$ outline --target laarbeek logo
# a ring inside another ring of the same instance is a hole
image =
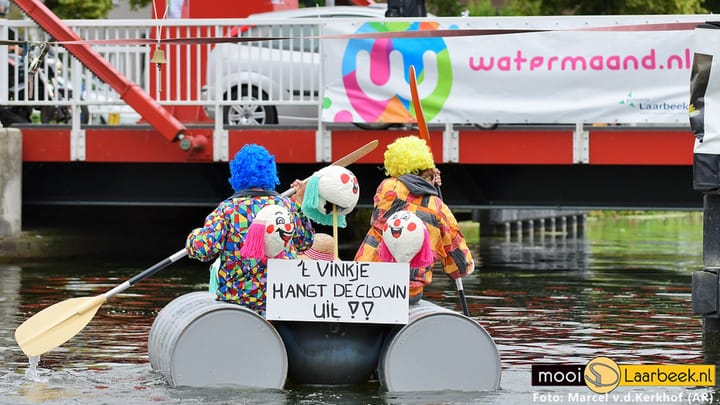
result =
[[[644,98],[634,97],[631,90],[627,95],[621,99],[618,103],[635,109],[640,110],[644,113],[657,111],[661,112],[672,111],[689,111],[691,106],[688,102],[667,102],[665,101],[653,102],[648,98]]]
[[[586,384],[593,392],[602,394],[610,392],[616,388],[619,384],[621,379],[621,375],[619,367],[612,359],[605,357],[598,357],[588,362],[586,366],[584,375]]]
[[[532,365],[532,386],[586,386],[592,391],[599,394],[609,393],[619,386],[715,386],[715,365],[699,364],[686,365],[650,364],[619,365],[611,359],[606,357],[598,357],[591,360],[586,365],[578,365],[536,364]]]

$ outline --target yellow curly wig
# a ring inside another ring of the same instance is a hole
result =
[[[407,136],[396,139],[393,143],[389,144],[384,154],[384,166],[386,175],[396,177],[411,173],[416,174],[421,171],[435,167],[432,154],[428,146],[425,141],[416,136]]]

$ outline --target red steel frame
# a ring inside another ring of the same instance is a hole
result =
[[[490,130],[461,129],[458,133],[458,164],[493,164],[568,165],[575,164],[573,152],[573,129],[565,128],[554,130],[508,130],[504,129]],[[588,136],[588,161],[584,164],[599,165],[693,165],[694,137],[689,129],[591,129]],[[208,126],[188,128],[188,136],[201,135],[207,138],[207,144],[197,151],[186,153],[158,136],[156,131],[148,127],[87,127],[85,131],[85,162],[213,162],[212,128]],[[229,129],[228,134],[228,153],[230,157],[246,143],[262,144],[274,155],[279,163],[317,163],[316,144],[316,129],[253,128],[249,129]],[[70,162],[70,129],[63,127],[38,127],[23,127],[23,160],[27,162]],[[373,131],[357,129],[335,129],[330,134],[332,161],[375,139],[380,141],[378,148],[363,158],[360,163],[381,164],[386,146],[400,136],[417,133],[414,131]],[[444,144],[442,130],[431,130],[435,162],[443,162]]]
[[[123,74],[119,72],[103,59],[101,55],[86,44],[79,43],[62,45],[102,80],[118,92],[121,98],[136,111],[166,139],[172,141],[178,140],[179,136],[186,131],[186,127],[164,108],[151,98],[136,84],[127,79]],[[66,25],[39,0],[13,0],[21,9],[54,38],[59,42],[76,41],[82,41],[82,38]]]

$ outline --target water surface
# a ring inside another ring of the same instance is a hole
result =
[[[596,356],[607,356],[619,363],[702,363],[718,356],[703,349],[701,318],[691,313],[691,273],[702,268],[702,218],[695,213],[668,213],[663,215],[589,219],[584,234],[548,232],[482,239],[474,248],[478,265],[475,273],[463,281],[471,315],[488,331],[497,344],[503,367],[499,391],[466,393],[453,392],[387,393],[375,382],[350,387],[319,387],[289,386],[282,390],[170,388],[161,376],[149,368],[146,339],[155,316],[174,297],[207,287],[207,266],[186,258],[105,303],[86,328],[62,346],[40,357],[37,376],[26,376],[30,365],[12,338],[16,327],[39,310],[66,299],[101,294],[174,252],[162,252],[145,260],[110,257],[105,260],[76,260],[71,262],[29,263],[0,267],[0,403],[25,404],[47,403],[54,404],[87,403],[126,404],[165,403],[262,404],[271,403],[330,404],[471,403],[479,404],[542,403],[551,393],[567,404],[568,393],[592,394],[586,387],[532,387],[529,380],[532,363],[584,364]],[[432,285],[426,291],[426,298],[445,307],[460,311],[453,284],[438,272]],[[684,403],[693,403],[690,393],[716,393],[713,389],[681,387],[618,387],[615,393],[680,394]],[[461,337],[453,344],[473,345]]]

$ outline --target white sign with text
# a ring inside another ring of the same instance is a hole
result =
[[[313,321],[361,323],[404,324],[408,323],[409,300],[409,263],[403,263],[297,260],[268,259],[267,286],[266,319],[281,321]]]
[[[322,120],[328,122],[412,122],[408,70],[412,64],[417,69],[418,89],[426,120],[430,123],[595,123],[647,123],[688,125],[688,93],[694,32],[692,23],[677,29],[658,30],[654,24],[675,23],[678,16],[611,16],[559,17],[531,18],[466,18],[460,23],[454,19],[422,22],[423,30],[471,30],[520,29],[528,32],[486,35],[373,38],[372,34],[384,34],[395,31],[408,34],[418,30],[419,22],[367,22],[359,26],[331,20],[323,27],[326,35],[364,34],[368,37],[330,39],[323,42],[324,50],[323,70],[324,98],[331,101],[322,109]],[[707,15],[683,16],[686,22],[704,23]],[[605,30],[599,27],[613,27],[617,29]]]

